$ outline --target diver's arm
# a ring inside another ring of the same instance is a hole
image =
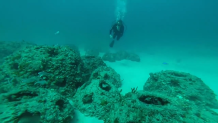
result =
[[[114,24],[111,29],[110,31],[110,35],[114,29],[115,27],[116,29],[116,24]]]

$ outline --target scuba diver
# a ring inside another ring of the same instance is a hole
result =
[[[122,20],[118,20],[112,27],[110,31],[110,38],[112,38],[113,39],[111,43],[110,42],[110,47],[113,47],[115,40],[115,39],[119,40],[123,35],[124,31],[124,27],[123,22]]]

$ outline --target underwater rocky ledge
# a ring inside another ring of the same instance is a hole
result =
[[[196,122],[201,123],[218,123],[218,114],[211,109],[218,109],[218,102],[214,93],[201,79],[189,73],[168,70],[155,73],[151,73],[144,85],[143,90],[137,90],[137,87],[131,89],[129,93],[122,95],[121,92],[122,81],[119,74],[113,69],[105,64],[101,57],[89,55],[82,56],[76,47],[66,46],[55,46],[37,45],[29,43],[25,43],[18,46],[17,42],[7,44],[7,42],[0,42],[0,47],[3,49],[1,53],[1,58],[6,57],[2,61],[0,72],[0,123],[32,123],[70,123],[75,116],[73,111],[78,110],[87,116],[96,117],[106,123],[192,123]],[[3,52],[10,51],[7,54]],[[7,49],[12,47],[15,49]]]

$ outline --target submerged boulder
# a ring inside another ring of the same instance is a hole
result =
[[[1,72],[0,81],[0,99],[2,100],[0,103],[0,121],[5,122],[20,122],[49,123],[70,123],[72,118],[74,117],[74,110],[75,108],[74,103],[68,98],[75,95],[80,88],[88,86],[95,77],[101,78],[101,82],[99,86],[102,90],[109,91],[114,88],[121,86],[120,76],[111,68],[107,67],[100,57],[89,57],[85,56],[81,57],[79,52],[67,46],[28,46],[12,54],[5,59],[5,61],[1,67],[0,74]],[[88,104],[93,101],[90,95],[85,95],[82,100],[84,104]]]
[[[4,59],[4,57],[5,57],[12,54],[12,53],[21,49],[27,46],[34,45],[35,45],[35,44],[28,42],[27,42],[23,40],[24,41],[19,42],[5,41],[0,41],[0,64],[3,63]]]
[[[115,62],[115,61],[128,60],[138,62],[140,62],[140,58],[137,54],[124,51],[119,51],[115,53],[105,53],[102,58],[104,61]]]
[[[85,81],[83,81],[81,66],[83,66],[82,61],[79,54],[74,50],[68,47],[60,46],[29,46],[12,54],[12,55],[8,56],[2,66],[2,70],[3,69],[5,74],[11,78],[15,79],[23,84],[26,84],[34,86],[38,85],[51,88],[58,89],[64,89],[65,93],[69,92],[74,93],[75,89],[78,88],[79,83],[85,83]]]
[[[121,101],[114,103],[113,108],[105,115],[104,119],[105,123],[145,123],[155,123],[159,122],[162,123],[166,123],[185,122],[183,123],[193,122],[204,123],[205,121],[209,123],[212,122],[217,122],[218,115],[213,117],[213,119],[207,118],[207,114],[214,115],[209,111],[204,111],[204,113],[199,113],[197,106],[185,100],[168,97],[166,95],[158,93],[153,93],[145,91],[138,91],[136,92],[130,92],[126,94],[127,95],[121,97]]]
[[[124,95],[121,94],[122,89],[117,89],[122,86],[122,81],[114,69],[107,67],[100,57],[94,56],[82,56],[76,51],[69,47],[61,46],[30,46],[18,51],[7,57],[1,68],[0,85],[0,121],[5,122],[11,122],[20,123],[25,122],[42,123],[70,123],[74,115],[74,108],[88,116],[95,117],[107,123],[142,123],[165,122],[169,123],[182,122],[214,123],[218,121],[218,114],[207,107],[216,107],[216,103],[215,94],[198,78],[186,73],[171,71],[163,71],[158,73],[150,74],[150,77],[145,85],[143,91],[137,91],[137,88],[132,88],[132,91]],[[124,52],[119,56],[126,56]]]
[[[29,122],[38,123],[42,122],[45,123],[69,123],[73,117],[74,113],[74,108],[67,100],[67,98],[56,91],[42,88],[38,89],[39,88],[28,87],[30,88],[23,89],[19,89],[13,88],[10,92],[2,94],[1,93],[0,99],[2,100],[0,103],[0,121],[6,123],[20,123],[25,121],[25,123],[31,123]]]
[[[113,107],[114,104],[121,99],[120,91],[112,84],[104,80],[96,79],[92,79],[90,83],[88,85],[84,85],[80,88],[78,89],[76,94],[73,97],[69,98],[74,104],[73,104],[78,110],[84,114],[88,115],[86,116],[96,117],[99,119],[104,119],[105,116],[110,112]]]
[[[163,71],[155,73],[151,73],[150,76],[146,82],[144,86],[144,90],[147,91],[163,93],[171,97],[183,98],[190,101],[194,102],[196,105],[205,107],[216,108],[217,110],[218,106],[218,101],[217,101],[215,93],[199,78],[195,76],[188,73],[181,72],[169,70],[165,70],[167,71]]]
[[[102,67],[99,67],[93,71],[91,76],[90,79],[98,79],[103,80],[114,85],[117,89],[118,88],[122,86],[122,79],[121,81],[120,76],[118,73],[117,74],[115,70],[109,67],[105,66],[100,66]]]
[[[213,123],[218,122],[218,114],[212,110],[208,108],[203,107],[199,105],[194,102],[184,98],[179,98],[176,96],[170,96],[163,91],[159,91],[149,90],[145,88],[146,90],[141,91],[137,91],[137,88],[132,88],[132,91],[124,95],[120,94],[122,90],[118,90],[114,83],[111,83],[111,81],[106,81],[104,74],[97,74],[94,71],[90,79],[90,82],[85,84],[79,88],[77,92],[74,96],[69,98],[75,107],[80,111],[88,116],[95,117],[102,120],[106,123],[141,123],[145,122],[150,123],[154,123],[158,122],[163,123],[167,122],[168,123],[182,122],[187,123],[191,122],[206,123]],[[157,80],[164,81],[164,77]],[[98,71],[98,69],[95,70]]]
[[[158,122],[163,123],[168,122],[166,123],[185,122],[192,122],[207,123],[218,122],[218,115],[213,111],[207,109],[203,110],[197,106],[193,103],[183,99],[173,98],[163,94],[144,91],[139,91],[132,89],[132,92],[128,93],[124,96],[120,94],[121,90],[119,90],[109,83],[96,79],[94,79],[89,85],[84,88],[82,87],[79,89],[75,96],[70,98],[76,108],[88,116],[96,117],[101,120],[102,120],[106,123],[144,123],[142,122],[154,123]]]
[[[0,107],[11,109],[6,112],[4,110],[0,110],[0,121],[5,122],[24,122],[34,121],[37,123],[43,122],[44,123],[69,123],[73,116],[74,108],[66,98],[76,93],[76,89],[86,82],[82,75],[84,74],[82,70],[83,66],[83,63],[78,53],[72,49],[68,47],[56,46],[28,46],[18,51],[7,57],[6,57],[5,61],[1,67],[2,68],[1,72],[3,76],[1,77],[0,88],[1,95],[0,96],[1,100]]]

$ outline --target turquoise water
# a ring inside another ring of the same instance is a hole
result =
[[[82,2],[79,0],[49,0],[45,1],[41,0],[35,1],[27,1],[29,0],[17,1],[9,0],[7,1],[0,1],[0,28],[1,40],[30,40],[39,43],[59,43],[63,42],[67,43],[90,44],[103,46],[108,43],[108,32],[111,26],[116,19],[116,10],[117,6],[116,1],[97,1],[83,0]],[[217,41],[218,37],[217,33],[218,31],[218,17],[216,16],[218,12],[217,6],[218,2],[215,0],[206,1],[206,0],[177,1],[171,0],[156,0],[152,1],[134,0],[136,1],[127,0],[126,2],[124,18],[124,22],[126,26],[125,34],[121,41],[117,47],[131,48],[140,46],[141,49],[148,45],[189,45],[190,47],[198,45],[206,45],[215,50],[218,45]],[[61,31],[60,35],[56,36],[52,35],[57,31]]]
[[[97,48],[103,52],[123,50],[129,51],[133,51],[139,54],[144,61],[136,67],[138,68],[148,65],[155,67],[148,69],[153,72],[159,69],[155,63],[160,64],[164,63],[164,69],[176,69],[193,74],[199,77],[217,93],[218,93],[217,85],[218,77],[218,10],[218,1],[216,0],[168,0],[154,0],[150,1],[144,0],[73,0],[19,0],[8,0],[6,1],[0,0],[0,41],[23,41],[32,42],[38,44],[60,45],[65,44],[74,44],[81,48],[87,47],[90,48]],[[115,43],[113,48],[108,47],[111,40],[109,37],[109,31],[111,27],[118,18],[124,20],[125,29],[123,37]],[[118,68],[121,63],[115,65],[117,70],[121,72],[122,67]],[[140,75],[141,78],[145,78],[144,75]],[[125,76],[125,72],[120,74]]]

